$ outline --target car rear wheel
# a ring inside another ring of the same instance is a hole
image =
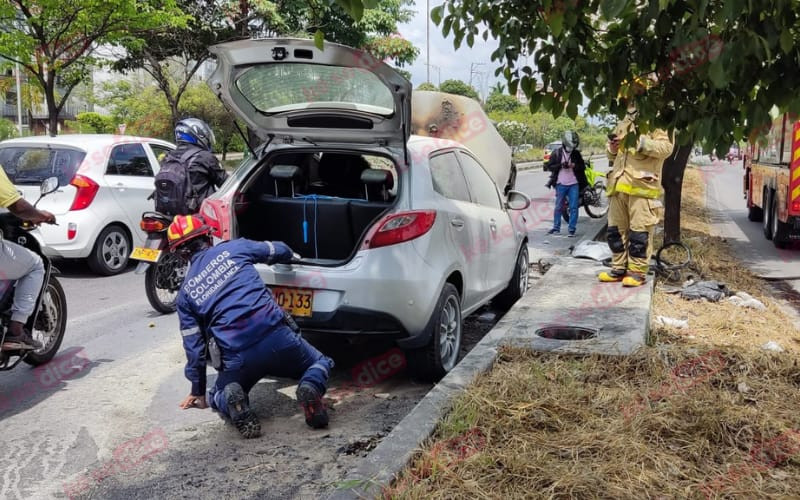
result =
[[[107,276],[117,274],[123,271],[127,265],[129,256],[131,252],[131,243],[126,231],[122,226],[114,224],[105,228],[100,234],[88,259],[88,265],[95,273]]]
[[[430,330],[430,340],[427,346],[408,352],[409,366],[415,378],[426,381],[434,382],[440,379],[456,365],[461,345],[462,331],[462,324],[460,298],[458,291],[452,283],[445,283],[427,328]]]

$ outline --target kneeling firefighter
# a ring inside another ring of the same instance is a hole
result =
[[[199,215],[180,215],[175,217],[168,230],[170,249],[179,253],[191,263],[177,298],[177,309],[187,362],[184,373],[191,383],[191,392],[180,404],[181,409],[210,407],[233,423],[244,438],[254,438],[261,434],[260,422],[249,406],[248,392],[262,377],[271,376],[300,379],[296,394],[305,414],[306,423],[315,429],[328,425],[328,415],[322,399],[333,362],[304,340],[299,333],[296,324],[277,304],[254,267],[255,263],[273,264],[291,262],[293,251],[282,242],[254,241],[241,238],[212,245],[211,229]],[[214,387],[210,389],[206,403],[206,351],[218,375]]]
[[[623,286],[635,287],[645,283],[652,249],[654,228],[663,214],[661,174],[664,161],[673,152],[673,142],[666,131],[659,129],[639,136],[637,147],[619,151],[620,144],[628,134],[638,134],[635,122],[637,115],[635,108],[629,108],[627,115],[609,136],[607,155],[612,168],[607,177],[609,202],[607,239],[612,253],[612,271],[602,271],[598,276],[600,282],[622,282]]]

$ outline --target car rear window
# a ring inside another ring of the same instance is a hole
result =
[[[237,78],[236,85],[243,96],[258,110],[265,113],[274,113],[303,108],[322,103],[349,105],[354,108],[389,116],[394,113],[394,100],[391,92],[376,75],[363,68],[354,67],[324,66],[312,64],[293,63],[257,65],[250,68]]]
[[[58,177],[60,186],[68,184],[77,171],[86,154],[85,152],[67,148],[24,146],[8,146],[0,148],[0,164],[13,184],[20,185],[38,185],[46,178],[54,176]]]

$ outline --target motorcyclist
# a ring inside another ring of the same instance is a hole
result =
[[[191,261],[177,300],[177,306],[184,349],[187,357],[185,374],[191,383],[191,392],[180,404],[181,409],[210,407],[230,420],[245,439],[260,435],[260,422],[249,406],[248,392],[264,376],[300,378],[296,394],[305,414],[306,423],[315,429],[328,425],[328,414],[322,399],[333,362],[304,340],[290,325],[286,315],[261,280],[254,264],[288,262],[293,258],[292,250],[282,242],[257,241],[236,239],[212,246],[211,230],[199,215],[182,216],[175,217],[168,230],[169,247]],[[206,346],[213,367],[220,373],[206,400]]]
[[[177,148],[166,155],[161,161],[162,166],[168,161],[181,161],[187,170],[191,187],[190,200],[187,201],[189,213],[196,213],[200,208],[202,201],[212,194],[227,178],[227,174],[216,157],[212,152],[215,141],[214,133],[207,123],[197,118],[185,118],[178,122],[174,131]]]
[[[41,343],[33,339],[24,327],[35,308],[37,298],[42,287],[45,271],[41,258],[33,252],[19,245],[3,239],[0,234],[0,295],[16,282],[10,320],[7,333],[0,349],[5,350],[34,350],[42,347]],[[37,209],[23,198],[9,179],[4,170],[0,167],[0,207],[5,208],[19,218],[35,224],[44,223],[55,223],[55,217],[52,213]]]
[[[561,212],[565,197],[568,201],[569,211],[569,221],[568,225],[569,237],[575,236],[578,216],[579,196],[588,185],[585,173],[586,165],[579,150],[580,140],[576,132],[569,130],[564,132],[562,139],[562,145],[552,153],[544,169],[551,172],[550,178],[545,187],[551,188],[556,187],[556,199],[553,228],[547,234],[560,234],[561,220]]]

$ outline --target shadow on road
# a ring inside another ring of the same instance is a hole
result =
[[[33,368],[23,363],[13,370],[0,373],[2,380],[0,387],[0,420],[24,411],[38,404],[57,392],[66,388],[69,382],[88,376],[93,369],[101,364],[113,361],[106,359],[87,359],[83,346],[74,346],[59,352],[49,363]]]

